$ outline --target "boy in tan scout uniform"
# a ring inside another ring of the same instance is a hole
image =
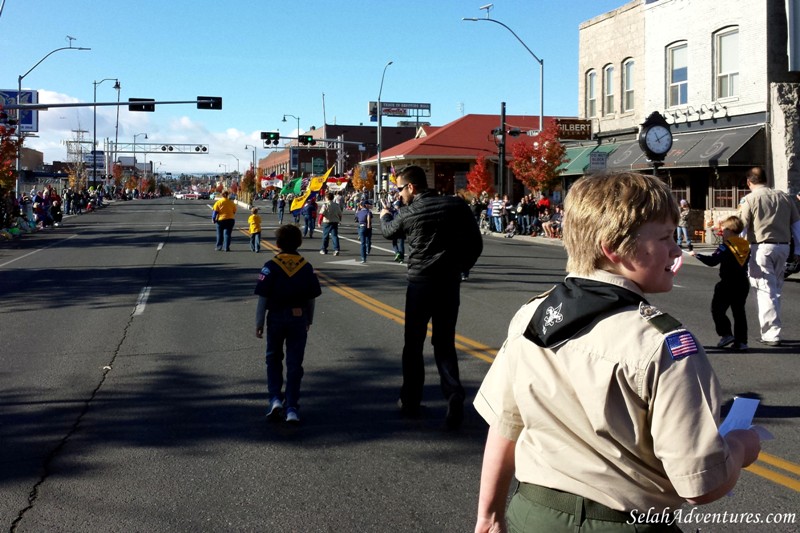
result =
[[[485,378],[473,404],[490,426],[483,461],[476,531],[506,531],[506,520],[511,531],[679,531],[671,513],[685,503],[702,504],[721,498],[734,487],[741,469],[755,461],[760,450],[759,438],[753,430],[735,430],[723,437],[719,433],[720,386],[700,343],[675,319],[648,304],[644,294],[671,291],[673,281],[672,265],[682,252],[673,239],[679,210],[667,186],[656,178],[633,173],[587,176],[576,182],[567,196],[562,239],[569,255],[566,280],[522,307],[511,321],[507,339]],[[507,490],[514,475],[521,482],[506,512]],[[633,524],[649,512],[650,524]]]

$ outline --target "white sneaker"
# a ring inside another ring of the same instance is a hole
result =
[[[732,336],[726,336],[721,338],[719,342],[717,344],[717,348],[721,348],[726,347],[734,343],[736,339]]]
[[[320,253],[321,255],[325,255],[328,253],[324,250],[320,250],[319,254]]]
[[[340,253],[339,250],[335,250],[337,251],[334,251],[334,256],[339,256]]]
[[[300,421],[299,415],[296,408],[291,407],[287,409],[285,421],[288,423],[299,423]]]
[[[283,401],[277,398],[273,398],[270,403],[269,410],[268,408],[267,418],[274,420],[278,418],[281,414],[283,409]]]

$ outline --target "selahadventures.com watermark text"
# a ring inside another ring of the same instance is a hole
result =
[[[687,510],[681,508],[673,510],[667,508],[662,511],[657,511],[652,507],[645,512],[635,510],[630,512],[629,524],[648,524],[679,525],[744,524],[794,524],[797,520],[796,513],[789,512],[785,513],[773,512],[769,513],[751,512],[705,512],[695,507]]]

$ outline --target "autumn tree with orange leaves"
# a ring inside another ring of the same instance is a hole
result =
[[[253,202],[256,191],[256,178],[252,167],[246,171],[241,183],[241,187],[240,200],[251,205]]]
[[[467,182],[467,191],[478,197],[484,192],[493,195],[495,191],[494,187],[492,174],[489,170],[485,156],[480,156],[476,159],[476,163],[466,176]]]
[[[560,183],[560,176],[562,171],[558,168],[566,162],[566,149],[559,140],[557,125],[552,121],[538,136],[532,138],[532,142],[523,141],[515,144],[512,149],[513,159],[509,165],[514,174],[515,178],[524,183],[529,189],[534,190],[538,189],[551,190]]]
[[[375,187],[374,172],[372,171],[365,171],[363,167],[357,165],[354,169],[351,183],[356,191],[361,191],[365,188],[367,190],[371,190]]]

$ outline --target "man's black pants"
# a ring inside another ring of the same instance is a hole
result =
[[[409,282],[406,295],[404,347],[402,357],[403,383],[401,391],[401,398],[403,405],[412,408],[419,406],[421,402],[425,377],[423,354],[428,322],[432,320],[432,342],[435,360],[440,377],[441,387],[445,399],[456,393],[464,395],[464,391],[460,381],[457,357],[455,346],[455,334],[460,298],[460,282],[457,278],[453,280],[439,280],[427,282]]]

